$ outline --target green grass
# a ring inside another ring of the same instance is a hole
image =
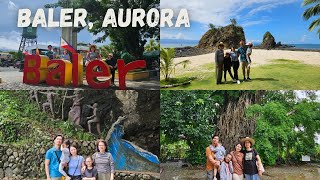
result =
[[[184,79],[190,77],[197,77],[189,85],[170,88],[168,89],[179,90],[262,90],[284,90],[282,89],[291,90],[315,90],[320,89],[320,66],[303,64],[298,61],[294,60],[280,59],[275,59],[277,60],[272,60],[272,64],[258,66],[256,67],[252,67],[250,76],[252,81],[241,82],[240,85],[232,83],[231,79],[229,75],[227,75],[227,80],[226,84],[216,85],[215,76],[214,64],[207,64],[202,66],[200,71],[189,72],[181,75],[175,76],[175,78],[180,79]],[[242,71],[240,66],[238,72],[240,81],[243,78]],[[160,85],[164,85],[164,81],[160,81]]]

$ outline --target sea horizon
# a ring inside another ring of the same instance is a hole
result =
[[[193,47],[197,45],[198,45],[199,40],[189,40],[171,39],[160,39],[160,46],[163,48],[181,48],[190,46]],[[300,43],[290,44],[282,43],[282,45],[296,46],[293,48],[301,49],[305,49],[320,50],[320,44],[316,44]],[[258,42],[260,43],[252,43],[256,46],[258,46],[262,43]]]

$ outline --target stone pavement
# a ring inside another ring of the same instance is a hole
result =
[[[0,89],[7,90],[32,90],[30,89],[37,90],[56,90],[77,89],[93,89],[88,86],[86,81],[84,79],[84,85],[77,88],[71,87],[73,86],[63,87],[49,86],[45,84],[35,85],[30,85],[22,83],[23,79],[23,72],[19,72],[19,70],[12,67],[0,67],[0,79],[1,77],[2,81],[0,84]],[[128,90],[137,90],[141,89],[146,90],[159,90],[160,86],[159,77],[155,77],[157,78],[151,78],[150,80],[134,81],[126,81],[126,85]],[[118,80],[115,80],[116,87],[111,87],[108,89],[117,90],[118,90]]]

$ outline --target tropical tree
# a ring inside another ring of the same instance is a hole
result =
[[[320,15],[320,0],[304,0],[303,4],[301,5],[306,6],[313,5],[315,6],[310,7],[304,11],[303,16],[303,17],[305,20],[309,20],[311,17],[315,16]],[[320,17],[318,18],[312,22],[311,23],[309,27],[309,31],[313,31],[316,27],[320,26]],[[319,39],[320,37],[320,27],[317,32],[319,35]]]
[[[232,25],[236,26],[237,24],[237,22],[235,18],[231,18],[233,19],[230,19],[230,21],[232,24]]]
[[[215,29],[217,27],[213,24],[211,23],[208,25],[210,29]]]
[[[149,51],[147,52],[152,51],[159,50],[160,48],[160,44],[153,39],[152,39],[148,42],[150,43],[145,46],[145,51]]]
[[[174,61],[175,53],[175,49],[173,48],[161,48],[160,53],[160,68],[161,72],[163,75],[165,79],[165,81],[168,81],[170,77],[171,73],[175,71],[175,67],[179,65],[182,65],[185,69],[187,65],[191,63],[190,62],[189,60],[185,60],[175,64]]]

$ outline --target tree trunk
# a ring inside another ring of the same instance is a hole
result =
[[[246,91],[241,94],[237,100],[233,100],[229,96],[228,91],[225,91],[224,98],[224,105],[222,109],[222,112],[218,120],[217,127],[217,133],[216,133],[219,137],[221,142],[228,152],[234,150],[234,146],[239,142],[241,138],[246,137],[252,137],[256,127],[256,118],[250,119],[245,119],[245,111],[247,107],[253,104],[262,102],[260,101],[265,91],[255,91],[257,92]]]

